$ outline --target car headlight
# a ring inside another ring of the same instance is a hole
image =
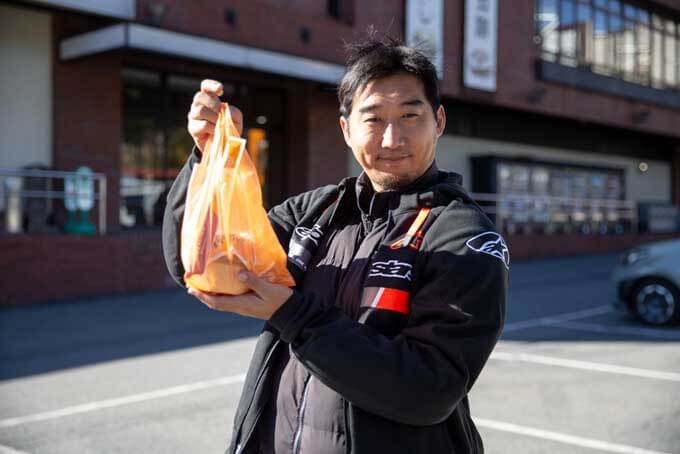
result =
[[[625,265],[632,265],[642,260],[647,260],[650,256],[649,252],[643,249],[631,249],[623,254],[621,257],[621,263]]]

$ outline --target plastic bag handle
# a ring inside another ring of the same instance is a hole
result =
[[[232,119],[230,111],[229,104],[225,102],[226,103],[222,103],[224,121],[226,122],[226,126],[228,133],[228,137],[241,137]]]

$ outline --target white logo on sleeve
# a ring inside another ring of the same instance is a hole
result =
[[[475,236],[467,241],[466,245],[474,251],[484,253],[495,257],[499,259],[503,262],[507,269],[509,269],[510,259],[509,249],[501,235],[495,232],[489,231]]]
[[[390,261],[374,262],[372,265],[368,275],[370,277],[383,277],[403,279],[410,281],[411,279],[411,273],[412,265],[408,263],[402,262],[395,260],[388,260]]]

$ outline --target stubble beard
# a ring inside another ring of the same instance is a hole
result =
[[[407,176],[402,176],[390,174],[381,174],[376,176],[372,182],[375,190],[380,192],[389,191],[398,191],[403,188],[409,185],[413,181]]]

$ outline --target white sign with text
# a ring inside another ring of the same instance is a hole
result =
[[[497,0],[466,0],[465,7],[465,35],[463,60],[464,68],[464,86],[492,92],[496,90],[497,52],[497,32],[498,28],[497,21],[498,5]]]
[[[437,71],[437,75],[441,80],[443,76],[443,0],[407,0],[406,5],[406,42],[408,46],[422,46],[432,61]]]

